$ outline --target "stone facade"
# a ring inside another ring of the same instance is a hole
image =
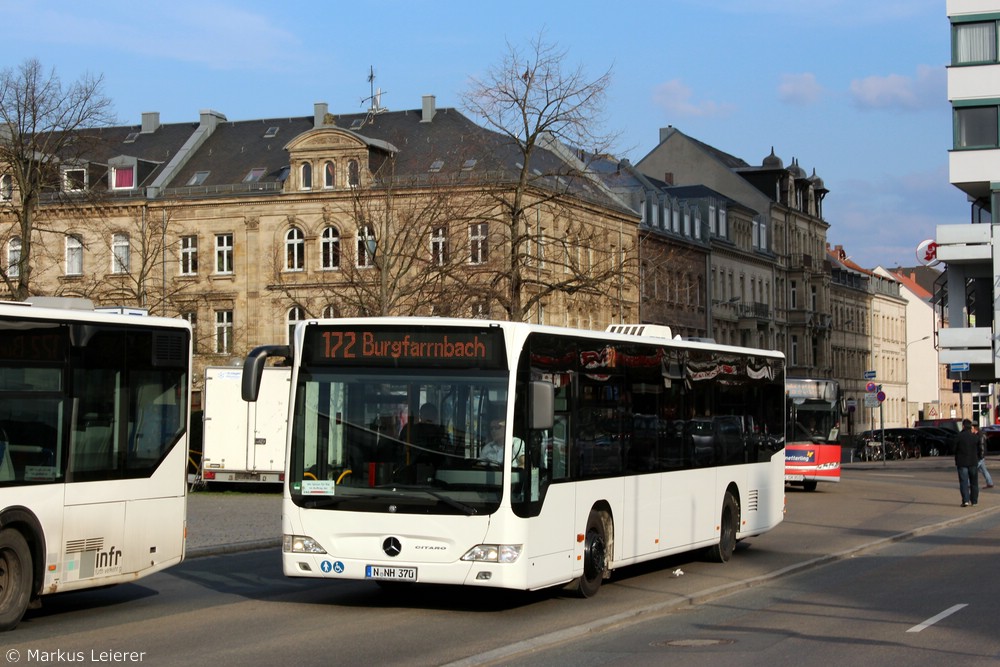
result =
[[[153,117],[141,127],[109,128],[103,152],[92,155],[89,169],[97,174],[108,164],[150,164],[143,177],[120,189],[113,168],[87,185],[102,195],[86,206],[63,192],[43,202],[38,212],[47,232],[37,231],[31,288],[35,294],[88,297],[99,305],[128,305],[189,319],[196,333],[196,393],[205,366],[234,365],[255,345],[286,343],[293,323],[308,318],[362,315],[440,315],[510,319],[510,286],[516,283],[524,320],[597,329],[638,319],[637,215],[555,154],[542,150],[533,164],[532,182],[518,193],[524,210],[516,220],[509,214],[516,154],[506,151],[497,138],[452,109],[436,109],[425,102],[421,110],[334,117],[318,104],[313,117],[233,122],[209,111],[188,138]],[[5,247],[17,232],[8,217]],[[153,154],[174,156],[166,161],[152,161]]]

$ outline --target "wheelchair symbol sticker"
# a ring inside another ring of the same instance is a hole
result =
[[[325,573],[329,573],[332,571],[338,574],[343,573],[345,568],[343,563],[340,561],[331,562],[326,560],[321,563],[321,570]]]

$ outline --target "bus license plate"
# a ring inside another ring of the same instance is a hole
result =
[[[415,582],[417,579],[417,568],[411,567],[391,567],[366,565],[365,575],[365,579]]]

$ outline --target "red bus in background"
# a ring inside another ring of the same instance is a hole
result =
[[[840,412],[839,386],[836,380],[809,378],[786,378],[786,409],[785,481],[789,484],[800,485],[808,491],[815,490],[818,482],[840,482],[841,447],[839,442]]]

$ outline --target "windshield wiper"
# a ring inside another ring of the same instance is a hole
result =
[[[424,493],[462,512],[467,516],[471,516],[477,514],[477,509],[431,489],[420,486],[392,484],[381,488],[390,488],[394,491],[398,489],[405,491],[416,491]]]

